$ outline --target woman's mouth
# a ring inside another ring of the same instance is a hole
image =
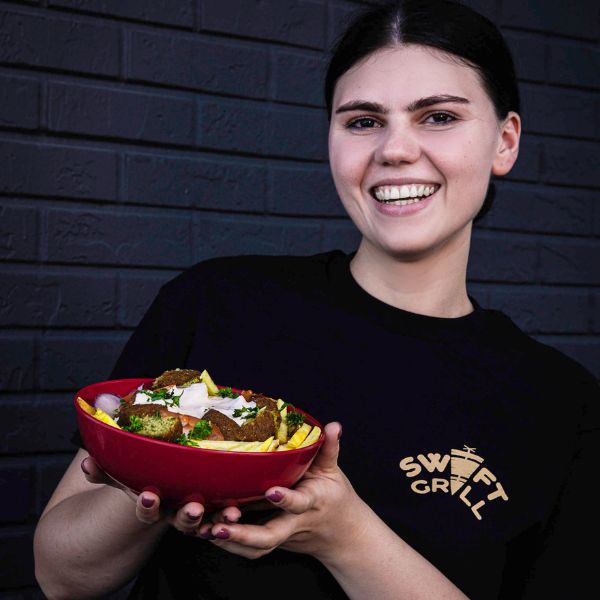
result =
[[[390,185],[378,186],[371,188],[370,193],[374,199],[383,204],[388,204],[398,206],[404,206],[420,202],[434,193],[441,185],[433,183],[429,184],[414,183],[403,185]]]

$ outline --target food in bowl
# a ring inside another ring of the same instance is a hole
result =
[[[165,505],[176,507],[193,500],[201,503],[209,510],[231,505],[240,505],[264,497],[264,491],[273,486],[292,487],[307,470],[323,442],[322,426],[312,416],[275,399],[280,419],[276,434],[261,440],[214,439],[218,427],[224,437],[224,432],[213,417],[210,436],[206,437],[206,406],[195,416],[176,411],[190,408],[188,400],[198,399],[194,395],[184,398],[180,391],[174,391],[160,402],[144,402],[141,395],[136,405],[133,397],[143,390],[150,392],[160,378],[137,378],[106,381],[88,385],[77,392],[74,399],[76,414],[83,445],[103,470],[116,480],[136,492],[150,490],[158,494]],[[158,438],[143,434],[153,433],[152,421],[157,411],[170,419],[175,414],[181,425],[181,434],[177,433],[173,442],[161,438],[166,431],[161,428]],[[211,402],[234,403],[236,399],[229,396],[236,394],[242,408],[252,408],[240,390],[216,387],[206,372],[201,382],[224,395],[207,394]],[[128,406],[146,407],[147,414],[137,415],[144,427],[137,431],[136,419],[122,420],[118,413],[123,401]],[[253,419],[241,419],[241,426]],[[250,415],[244,410],[237,418]],[[190,382],[177,382],[179,388]]]
[[[321,428],[304,423],[304,416],[289,404],[249,390],[236,391],[229,387],[217,387],[206,370],[202,372],[189,369],[175,369],[166,371],[156,378],[148,388],[140,387],[121,397],[104,393],[97,396],[92,407],[83,398],[78,398],[78,402],[85,412],[111,426],[146,437],[199,448],[227,451],[250,452],[265,452],[289,450],[307,446],[316,442],[321,434]]]

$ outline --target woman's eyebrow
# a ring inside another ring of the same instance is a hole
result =
[[[469,100],[465,98],[446,94],[435,95],[419,99],[411,103],[407,107],[407,111],[414,112],[423,108],[442,103],[451,103],[470,104]]]
[[[446,94],[442,94],[421,98],[412,102],[405,108],[409,112],[414,112],[427,107],[442,103],[451,103],[470,104],[469,100],[465,98]],[[357,110],[382,114],[386,114],[390,111],[382,105],[376,102],[372,102],[358,99],[360,100],[352,100],[340,106],[335,110],[335,114]]]

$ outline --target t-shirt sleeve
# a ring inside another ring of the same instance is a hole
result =
[[[198,308],[197,296],[189,285],[184,285],[177,279],[162,287],[157,296],[124,347],[111,373],[110,379],[138,377],[155,377],[165,370],[184,366],[187,358],[197,324]]]
[[[542,599],[586,598],[597,586],[598,554],[596,550],[597,542],[600,537],[600,515],[598,511],[597,486],[597,467],[600,456],[600,388],[595,380],[590,378],[579,390],[584,389],[585,397],[577,438],[578,443],[552,515],[545,526],[540,539],[535,545],[536,553],[533,563],[524,578],[524,592],[517,596],[510,591],[501,598],[522,598],[526,600]]]

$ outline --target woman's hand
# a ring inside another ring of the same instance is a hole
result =
[[[341,427],[340,423],[330,423],[324,429],[325,441],[318,455],[301,481],[292,489],[277,487],[270,488],[265,495],[270,502],[271,508],[276,507],[282,510],[262,524],[245,524],[238,522],[242,512],[236,508],[229,508],[214,515],[212,524],[206,523],[200,527],[200,537],[213,540],[214,544],[230,552],[249,558],[258,558],[277,548],[313,555],[320,560],[354,542],[364,529],[364,518],[368,508],[358,496],[337,464]]]
[[[81,468],[87,480],[91,483],[108,485],[124,492],[135,504],[135,510],[138,520],[146,524],[153,524],[163,520],[170,524],[183,533],[190,535],[196,535],[204,514],[204,508],[200,503],[192,502],[185,505],[176,512],[160,508],[160,496],[150,491],[145,491],[138,495],[112,478],[101,469],[92,457],[88,456],[81,463]]]

